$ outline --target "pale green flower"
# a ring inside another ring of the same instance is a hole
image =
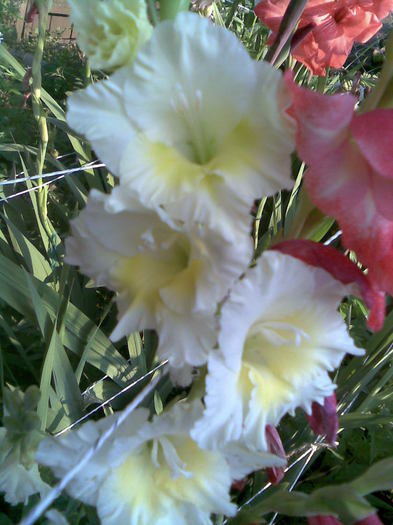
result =
[[[68,0],[71,8],[71,19],[75,27],[78,45],[87,56],[93,69],[114,69],[131,63],[140,47],[151,37],[152,27],[148,19],[145,0]]]
[[[294,124],[285,112],[291,102],[280,73],[266,62],[252,60],[244,46],[229,30],[215,25],[194,13],[179,13],[175,20],[162,22],[155,29],[151,39],[139,52],[132,67],[121,68],[109,78],[70,96],[68,103],[68,124],[89,139],[96,152],[119,179],[122,190],[136,194],[146,206],[163,206],[170,216],[188,223],[201,222],[231,239],[249,234],[251,221],[250,210],[255,199],[291,187],[291,153],[294,148]]]

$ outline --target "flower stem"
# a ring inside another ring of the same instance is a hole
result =
[[[279,57],[285,46],[290,42],[293,33],[296,27],[307,2],[307,0],[291,0],[286,10],[278,31],[276,39],[266,55],[265,60],[274,65]]]
[[[41,176],[43,172],[48,142],[48,130],[46,118],[41,103],[41,93],[42,81],[41,66],[46,34],[46,29],[49,9],[52,0],[36,0],[39,12],[38,39],[33,59],[32,68],[32,105],[34,117],[38,126],[40,138],[36,162],[37,168],[37,174]],[[42,186],[42,178],[38,178],[38,208],[41,221],[44,228],[50,240],[54,233],[53,228],[48,220],[47,211],[47,204],[48,186]]]
[[[172,19],[176,17],[177,13],[181,11],[185,11],[189,9],[190,1],[188,0],[160,0],[160,16],[161,20]]]

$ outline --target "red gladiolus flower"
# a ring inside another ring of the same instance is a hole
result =
[[[307,518],[308,522],[308,525],[342,525],[342,524],[339,520],[332,516],[315,516],[309,517]]]
[[[305,36],[301,39],[294,39],[295,44],[292,49],[292,53],[295,58],[306,65],[314,74],[324,76],[326,67],[341,68],[344,64],[350,52],[354,42],[365,43],[382,28],[381,20],[386,17],[393,8],[393,0],[310,0],[307,5],[301,17],[298,30]],[[282,18],[290,0],[263,0],[255,7],[255,13],[273,32],[271,41],[275,39],[275,34],[278,30]],[[309,31],[303,31],[306,27]]]
[[[336,218],[343,233],[343,245],[356,252],[361,263],[368,268],[368,277],[379,289],[392,294],[393,288],[393,109],[379,109],[358,115],[354,114],[355,98],[348,94],[328,96],[300,88],[293,81],[291,75],[286,75],[288,86],[292,91],[294,99],[290,111],[297,121],[297,151],[308,167],[305,177],[306,188],[313,202],[326,214]]]

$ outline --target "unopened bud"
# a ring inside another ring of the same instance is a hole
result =
[[[286,459],[286,456],[281,439],[276,428],[271,425],[266,425],[266,439],[269,452]],[[285,473],[284,467],[270,467],[266,469],[268,479],[271,484],[274,485],[278,484],[283,478]]]
[[[337,403],[335,393],[325,398],[324,401],[324,405],[320,405],[319,403],[315,402],[312,403],[312,412],[311,416],[307,415],[310,426],[316,435],[326,435],[327,440],[331,446],[335,446],[337,436],[338,428]]]

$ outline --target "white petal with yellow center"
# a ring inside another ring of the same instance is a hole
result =
[[[117,302],[119,313],[119,321],[112,335],[112,339],[116,340],[135,331],[146,329],[157,329],[159,336],[159,356],[163,359],[168,359],[173,369],[177,369],[179,377],[184,376],[181,369],[185,364],[199,366],[205,363],[209,352],[216,342],[216,323],[215,314],[217,303],[221,301],[235,281],[247,267],[252,254],[252,238],[245,236],[242,241],[233,244],[208,228],[195,225],[187,230],[179,223],[171,222],[162,210],[155,211],[145,207],[135,198],[127,197],[125,207],[122,198],[122,188],[117,186],[110,196],[94,191],[90,194],[86,207],[72,223],[73,236],[66,241],[67,261],[71,264],[79,265],[82,272],[93,278],[97,286],[105,286],[118,293]]]
[[[211,525],[210,514],[214,512],[233,516],[237,507],[230,502],[229,491],[232,481],[231,469],[223,454],[218,451],[202,451],[189,436],[189,431],[201,409],[197,402],[192,406],[185,404],[175,406],[167,413],[155,418],[152,423],[146,422],[147,412],[143,409],[138,409],[114,433],[105,445],[67,489],[70,494],[88,504],[96,506],[100,520],[103,525],[188,525]],[[39,462],[51,467],[56,476],[61,477],[77,463],[95,441],[116,419],[115,415],[98,422],[90,422],[60,438],[48,438],[40,444],[37,456]]]
[[[147,16],[147,9],[145,0],[107,0],[103,1],[91,0],[67,0],[71,8],[71,19],[77,34],[77,41],[79,46],[88,57],[92,69],[114,69],[131,63],[138,50],[151,37],[152,27]]]
[[[195,221],[205,223],[229,237],[247,233],[250,227],[249,211],[255,199],[292,186],[290,154],[294,148],[294,126],[284,110],[291,104],[280,73],[267,63],[252,61],[247,51],[233,33],[191,13],[180,13],[174,21],[165,21],[157,26],[150,41],[140,50],[133,66],[119,71],[109,78],[71,96],[68,107],[68,122],[76,130],[85,134],[100,157],[119,178],[121,186],[137,193],[144,204],[164,206],[171,216],[188,222]]]
[[[234,286],[229,299],[222,307],[218,350],[211,355],[208,365],[206,408],[203,418],[197,422],[192,434],[202,446],[216,446],[220,441],[242,439],[249,445],[261,449],[266,449],[265,427],[269,424],[276,426],[286,412],[293,413],[298,406],[310,413],[313,400],[323,404],[323,399],[333,393],[335,387],[327,373],[338,367],[346,353],[362,355],[363,351],[356,348],[337,309],[343,298],[352,292],[352,287],[343,285],[322,269],[312,267],[290,256],[272,251],[263,253],[256,266],[248,271],[245,277]],[[225,388],[225,397],[221,394]]]

